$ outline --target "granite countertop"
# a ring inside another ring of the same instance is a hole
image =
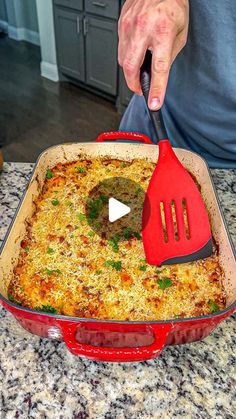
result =
[[[74,419],[97,418],[116,419],[161,418],[166,419],[175,417],[184,418],[216,418],[235,419],[236,353],[236,333],[235,314],[225,321],[208,337],[204,341],[178,346],[165,348],[161,356],[154,360],[140,363],[118,364],[93,362],[76,357],[70,354],[63,343],[40,338],[30,334],[21,328],[13,317],[3,309],[0,309],[0,396],[0,406],[1,418],[8,419],[15,418],[26,419],[37,418]],[[17,206],[33,166],[33,164],[11,163],[4,166],[4,172],[0,176],[0,239],[4,238],[5,233]],[[211,170],[220,197],[231,234],[236,245],[236,170]]]

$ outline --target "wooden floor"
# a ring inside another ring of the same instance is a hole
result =
[[[3,147],[4,161],[19,161],[34,162],[39,154],[49,146],[64,142],[92,141],[100,132],[116,129],[119,124],[120,116],[117,112],[115,106],[109,102],[68,83],[55,83],[40,77],[40,48],[25,42],[16,42],[5,37],[0,39],[0,143]]]

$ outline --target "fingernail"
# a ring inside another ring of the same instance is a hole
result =
[[[150,105],[150,107],[154,110],[160,109],[159,108],[160,106],[160,102],[159,98],[152,98]]]

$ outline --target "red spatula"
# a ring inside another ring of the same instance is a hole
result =
[[[155,132],[158,140],[159,150],[159,158],[148,187],[145,199],[143,211],[143,227],[142,234],[147,263],[154,265],[182,263],[205,258],[212,254],[212,239],[210,225],[207,211],[200,193],[194,181],[190,175],[180,162],[174,152],[168,139],[162,120],[160,111],[149,111],[150,115]],[[152,54],[148,50],[140,74],[142,90],[147,103],[150,87]]]

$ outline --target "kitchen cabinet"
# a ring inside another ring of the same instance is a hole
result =
[[[123,113],[124,111],[128,105],[132,97],[133,93],[128,87],[123,73],[123,69],[121,67],[119,70],[119,93],[116,104],[117,108],[120,113]],[[125,0],[122,0],[121,3],[121,8],[122,8],[125,2]]]
[[[123,72],[122,68],[120,68],[119,75],[119,93],[116,104],[118,109],[120,113],[123,113],[126,108],[128,105],[133,95],[133,92],[128,88]]]
[[[82,11],[83,9],[83,0],[54,0],[54,4],[56,5],[63,6],[73,9],[76,9]]]
[[[56,36],[58,48],[57,47],[58,59],[61,72],[78,80],[84,82],[85,80],[84,49],[84,43],[82,27],[83,27],[83,14],[72,11],[65,10],[60,8],[55,8],[55,22]]]
[[[86,29],[86,78],[87,84],[115,96],[117,93],[117,76],[118,72],[117,59],[117,22],[105,20],[97,17],[88,16],[85,21]]]
[[[113,19],[118,20],[119,16],[120,7],[119,0],[85,0],[85,11],[95,15],[98,15],[104,18],[105,17]]]
[[[128,88],[124,78],[122,69],[119,68],[117,57],[118,43],[118,22],[121,4],[119,0],[53,0],[54,10],[55,35],[56,41],[58,66],[59,70],[60,80],[73,82],[116,103],[118,110],[122,113],[129,102],[132,95]]]

